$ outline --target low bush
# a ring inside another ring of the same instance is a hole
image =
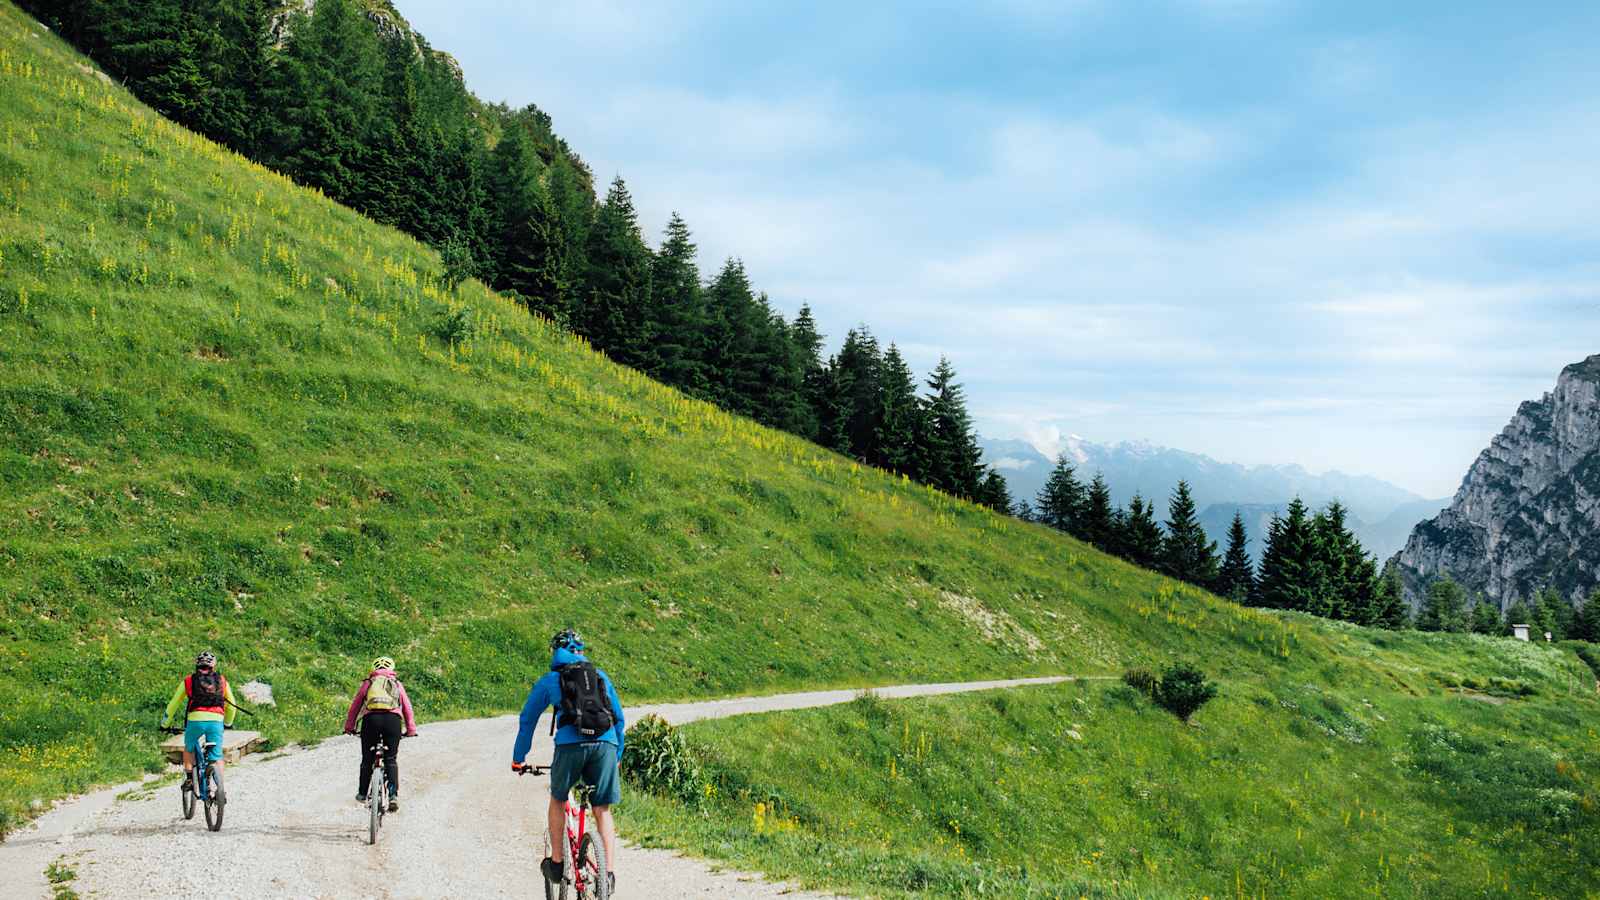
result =
[[[664,719],[655,715],[646,715],[626,732],[626,748],[621,767],[624,778],[633,786],[643,791],[688,802],[695,801],[703,780],[702,768],[696,753],[680,732]]]
[[[1149,669],[1141,667],[1128,668],[1121,677],[1124,683],[1149,698],[1153,698],[1158,682],[1157,677]]]
[[[1215,684],[1207,682],[1203,673],[1199,670],[1186,664],[1179,663],[1168,667],[1155,687],[1153,698],[1157,704],[1173,713],[1184,722],[1188,722],[1193,713],[1216,696],[1218,689]]]

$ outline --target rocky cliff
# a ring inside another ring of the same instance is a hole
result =
[[[1600,358],[1600,353],[1564,369],[1554,390],[1538,400],[1523,403],[1506,428],[1474,462],[1448,509],[1416,527],[1396,559],[1413,605],[1431,581],[1445,574],[1504,606],[1551,584],[1573,601],[1582,599],[1600,582]]]

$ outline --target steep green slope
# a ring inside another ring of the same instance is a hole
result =
[[[616,366],[472,283],[448,296],[434,254],[151,114],[7,3],[0,11],[0,552],[0,827],[48,799],[155,765],[153,725],[163,700],[198,648],[217,649],[231,678],[271,682],[279,705],[254,722],[278,742],[334,733],[353,682],[375,652],[395,654],[423,719],[513,709],[545,662],[545,637],[562,623],[578,624],[631,699],[1061,671],[1114,672],[1127,663],[1194,655],[1227,683],[1269,686],[1285,676],[1390,695],[1438,693],[1452,672],[1515,679],[1551,699],[1580,671],[1568,656],[1503,656],[1476,642],[1382,646],[1389,638],[1242,609],[1110,559],[1071,541],[886,476],[686,398]],[[1550,741],[1570,741],[1579,725],[1555,720]]]

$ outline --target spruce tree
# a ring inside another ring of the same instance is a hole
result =
[[[1166,524],[1166,533],[1161,546],[1159,565],[1161,571],[1171,577],[1204,587],[1210,586],[1217,578],[1218,568],[1215,542],[1209,540],[1198,520],[1190,489],[1186,481],[1180,479],[1169,499],[1169,515]]]
[[[826,370],[821,357],[822,338],[809,305],[803,304],[789,330],[790,337],[802,375],[802,395],[808,411],[799,436],[821,444],[821,413],[826,391]],[[914,404],[915,400],[915,382],[907,368],[905,372]],[[885,377],[889,378],[887,364]]]
[[[654,315],[648,325],[649,340],[652,346],[650,375],[692,394],[703,397],[708,386],[700,365],[704,353],[700,343],[704,336],[705,314],[696,259],[697,250],[687,224],[677,213],[673,212],[665,229],[661,245],[654,258],[651,284]]]
[[[1012,501],[1008,487],[1004,478],[1000,473],[991,467],[986,469],[986,473],[978,495],[977,502],[1003,514],[1010,514],[1012,510]]]
[[[1312,532],[1312,523],[1308,520],[1304,503],[1297,496],[1289,505],[1284,517],[1274,517],[1263,553],[1257,583],[1259,605],[1272,608],[1304,611],[1311,607],[1312,553],[1315,547]]]
[[[1544,630],[1550,632],[1553,640],[1564,640],[1572,630],[1575,618],[1573,606],[1554,586],[1548,586],[1539,593],[1536,614]]]
[[[1161,528],[1154,518],[1153,504],[1147,503],[1137,491],[1130,501],[1124,524],[1124,558],[1136,565],[1154,570],[1160,562],[1163,541]]]
[[[1254,587],[1254,567],[1247,548],[1248,540],[1246,528],[1240,513],[1237,510],[1230,526],[1228,543],[1213,590],[1219,595],[1243,603],[1247,603]]]
[[[1479,594],[1471,610],[1469,628],[1471,632],[1486,635],[1499,635],[1505,630],[1500,610],[1496,604]]]
[[[1039,522],[1065,532],[1076,534],[1080,531],[1086,505],[1086,497],[1083,487],[1076,477],[1074,467],[1064,452],[1057,456],[1056,464],[1035,499],[1035,508]]]
[[[1465,593],[1459,584],[1447,575],[1429,584],[1418,613],[1416,625],[1419,630],[1435,632],[1462,632],[1466,630],[1468,622],[1465,604]]]
[[[622,177],[614,178],[588,237],[585,274],[580,302],[574,316],[577,330],[611,358],[625,365],[640,367],[647,361],[647,324],[650,311],[652,254],[643,242],[631,196]]]
[[[263,104],[268,112],[264,145],[267,161],[301,183],[321,189],[328,197],[341,201],[362,195],[363,187],[356,178],[357,163],[371,139],[382,94],[383,68],[376,34],[352,0],[318,0],[309,15],[297,9],[289,14],[289,39],[272,66]]]
[[[1411,627],[1409,608],[1404,599],[1401,578],[1397,567],[1391,564],[1386,566],[1383,572],[1378,578],[1374,591],[1374,609],[1373,622],[1375,626],[1391,630],[1401,630]]]
[[[1109,487],[1102,474],[1097,471],[1087,491],[1087,498],[1082,511],[1080,531],[1083,538],[1104,552],[1115,553],[1116,512]]]
[[[1308,599],[1306,611],[1326,618],[1345,619],[1354,618],[1355,611],[1350,606],[1360,572],[1350,570],[1360,561],[1359,543],[1347,526],[1347,510],[1341,503],[1335,500],[1313,518],[1309,548]]]
[[[1570,638],[1595,643],[1600,643],[1600,586],[1593,590],[1580,608],[1576,611]]]
[[[1531,632],[1539,627],[1532,605],[1522,598],[1517,598],[1506,608],[1504,616],[1502,634],[1508,636],[1514,633],[1512,626],[1519,624],[1529,626]],[[1538,635],[1542,638],[1542,632]]]
[[[941,357],[939,364],[926,382],[929,391],[924,400],[926,428],[925,458],[928,464],[927,479],[929,483],[956,496],[970,498],[976,495],[982,470],[981,456],[962,388],[956,381],[955,370],[947,358]]]
[[[881,368],[881,412],[876,440],[879,456],[877,464],[890,471],[920,480],[923,475],[920,450],[924,440],[924,412],[916,393],[915,377],[897,347],[892,342],[884,355]]]

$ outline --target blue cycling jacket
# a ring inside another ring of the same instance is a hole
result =
[[[559,669],[571,663],[588,661],[583,655],[562,648],[553,652],[549,670],[533,686],[519,716],[519,729],[514,746],[513,763],[524,764],[537,726],[545,710],[552,707],[559,709],[560,697]],[[623,711],[612,681],[604,670],[596,670],[605,683],[614,718],[614,727],[597,740],[617,745],[619,759],[623,751],[625,726]],[[555,735],[555,745],[585,743],[591,740],[580,734],[575,726],[565,725],[558,728]]]

